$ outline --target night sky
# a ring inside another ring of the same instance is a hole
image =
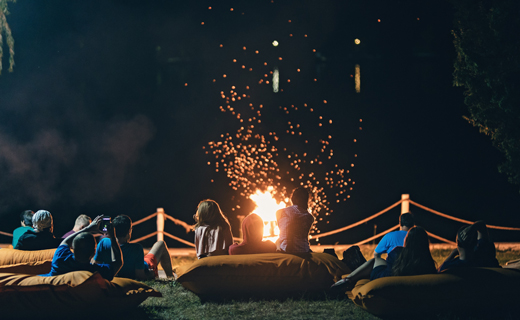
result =
[[[199,200],[210,197],[220,203],[236,232],[238,225],[237,214],[248,214],[252,206],[231,187],[222,166],[216,173],[215,158],[207,142],[222,141],[221,135],[234,135],[243,124],[229,111],[223,113],[219,106],[227,107],[220,91],[228,95],[231,87],[248,96],[232,105],[247,123],[252,114],[247,104],[262,108],[261,124],[256,121],[254,131],[272,139],[276,131],[279,168],[290,168],[288,155],[319,152],[319,141],[326,136],[335,155],[319,166],[303,165],[297,174],[284,174],[279,181],[288,190],[298,185],[298,175],[312,172],[324,182],[325,173],[345,168],[345,181],[350,180],[345,192],[336,197],[336,191],[326,191],[332,212],[316,225],[322,233],[356,222],[398,201],[405,192],[415,201],[444,213],[468,220],[484,219],[490,224],[518,227],[519,187],[508,184],[507,177],[496,170],[503,157],[488,140],[462,118],[469,113],[463,102],[463,89],[452,86],[454,51],[451,34],[453,13],[448,1],[423,3],[416,1],[192,1],[105,1],[23,0],[9,4],[11,14],[7,18],[15,40],[15,72],[7,73],[7,48],[4,43],[4,69],[0,78],[0,201],[1,231],[10,232],[18,226],[18,215],[24,209],[46,209],[52,212],[57,236],[71,229],[76,216],[82,213],[116,215],[126,213],[136,221],[163,206],[166,213],[190,223]],[[399,207],[379,219],[338,235],[320,239],[322,243],[354,243],[372,235],[375,222],[379,232],[397,224]],[[413,207],[418,223],[437,235],[453,240],[459,225]],[[519,236],[507,231],[491,232],[496,241],[518,241]],[[194,235],[168,223],[165,231],[192,241]],[[280,92],[273,94],[270,71],[280,69]],[[288,122],[301,124],[303,137],[286,133]],[[354,90],[355,64],[361,69],[361,93]],[[152,231],[153,221],[134,230],[135,238]],[[183,246],[169,240],[169,246]],[[0,243],[11,241],[0,236]]]

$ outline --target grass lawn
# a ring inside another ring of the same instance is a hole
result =
[[[194,319],[198,320],[209,319],[281,319],[285,320],[298,319],[380,319],[356,306],[348,299],[339,300],[325,297],[319,299],[302,296],[283,300],[257,300],[214,302],[203,302],[193,293],[185,289],[176,282],[160,282],[150,281],[146,283],[163,294],[163,298],[149,298],[139,306],[138,310],[124,318],[139,319]],[[481,314],[470,316],[463,316],[451,314],[437,314],[420,316],[421,319],[437,319],[441,320],[470,319],[516,319],[518,315],[511,312],[503,312],[499,310],[493,310],[493,315]],[[496,256],[502,265],[507,261],[520,258],[520,251],[499,251]],[[452,250],[433,250],[432,254],[439,265]],[[193,262],[196,257],[183,257],[179,258],[173,257],[172,262],[175,267]],[[369,246],[363,246],[362,251],[366,257],[371,257],[374,248]]]

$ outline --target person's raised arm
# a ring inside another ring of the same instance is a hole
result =
[[[93,220],[91,224],[81,230],[78,231],[70,235],[63,240],[60,244],[61,245],[65,245],[71,247],[74,239],[77,235],[83,232],[98,233],[99,233],[99,225],[102,219],[103,215],[99,215]]]
[[[489,240],[489,235],[486,224],[485,223],[483,220],[478,220],[480,221],[476,221],[473,225],[475,229],[476,229],[478,234],[477,236],[477,240],[483,239],[485,240]]]
[[[118,241],[116,237],[116,232],[112,224],[109,224],[108,229],[107,227],[107,232],[110,239],[113,256],[113,260],[111,263],[111,267],[113,268],[114,274],[115,276],[121,268],[123,264],[123,262],[121,250]]]

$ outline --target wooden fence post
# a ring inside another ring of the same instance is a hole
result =
[[[409,202],[410,198],[409,194],[402,194],[401,212],[401,214],[410,212],[409,211]]]
[[[163,241],[164,239],[164,233],[163,235],[164,230],[165,216],[164,209],[162,208],[157,208],[157,241]]]

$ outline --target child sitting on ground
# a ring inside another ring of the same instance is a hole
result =
[[[200,202],[198,206],[197,211],[194,217],[196,221],[195,230],[195,246],[198,258],[200,259],[208,256],[223,255],[227,255],[229,248],[233,243],[233,238],[230,225],[227,219],[223,214],[217,202],[213,200],[208,199]]]
[[[108,226],[107,231],[108,235],[112,242],[112,250],[114,254],[114,260],[106,264],[92,264],[91,261],[96,251],[96,241],[92,233],[100,233],[99,226],[103,217],[102,215],[95,218],[93,222],[87,227],[71,235],[64,239],[54,253],[51,270],[49,273],[41,276],[54,276],[74,271],[84,270],[94,272],[99,272],[104,279],[111,280],[121,267],[123,263],[121,255],[121,251],[116,238],[114,229],[112,225]],[[71,245],[73,250],[74,252],[71,251]]]
[[[113,219],[112,224],[116,232],[119,245],[122,253],[124,264],[117,274],[117,276],[127,278],[141,280],[148,280],[158,278],[158,261],[164,270],[167,277],[173,280],[174,276],[172,268],[170,255],[166,244],[162,241],[156,242],[145,257],[142,245],[129,242],[132,235],[132,219],[126,215],[120,215]],[[112,240],[108,238],[104,238],[99,242],[94,259],[96,263],[110,263],[112,260]]]
[[[230,246],[229,251],[230,255],[248,254],[267,253],[272,253],[276,252],[276,245],[272,242],[268,240],[263,242],[264,223],[261,217],[254,213],[252,213],[245,218],[242,223],[243,241],[239,244],[234,244]]]

